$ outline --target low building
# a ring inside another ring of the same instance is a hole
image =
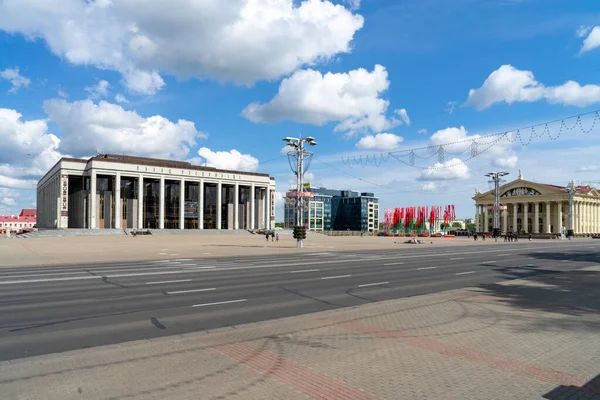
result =
[[[361,193],[353,191],[309,187],[304,190],[313,193],[314,197],[306,198],[308,204],[305,208],[304,223],[310,230],[317,231],[341,230],[346,231],[377,232],[379,228],[379,199],[372,193],[365,192]],[[295,214],[295,205],[292,200],[286,202],[284,206],[284,223],[286,228],[292,228],[296,225]]]
[[[541,234],[561,234],[565,230],[572,229],[576,235],[600,233],[600,194],[596,189],[589,186],[576,186],[573,198],[573,227],[569,223],[569,196],[561,186],[540,183],[524,180],[523,175],[520,171],[517,179],[500,187],[500,228],[502,233],[511,232]],[[483,193],[477,193],[473,198],[476,204],[476,228],[478,232],[490,233],[493,229],[494,190]]]
[[[0,216],[0,233],[11,232],[15,233],[19,233],[25,231],[29,231],[33,230],[36,226],[36,209],[22,209],[18,216]]]
[[[62,158],[42,177],[37,186],[37,219],[39,228],[87,228],[92,229],[115,228],[148,229],[271,229],[275,219],[275,180],[267,174],[226,170],[194,165],[188,162],[109,154],[102,154],[86,159]]]

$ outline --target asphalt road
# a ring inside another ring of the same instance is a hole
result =
[[[345,253],[324,252],[305,255],[240,257],[213,259],[173,259],[150,262],[98,264],[46,267],[23,267],[0,270],[0,361],[161,336],[192,332],[313,312],[502,281],[544,273],[555,273],[600,263],[600,240],[571,241],[554,241],[484,244],[456,247],[405,246],[400,249]]]

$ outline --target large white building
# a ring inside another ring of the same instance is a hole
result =
[[[575,235],[583,235],[600,233],[600,194],[596,189],[589,186],[576,186],[573,198],[573,227],[569,223],[569,195],[559,186],[534,182],[525,180],[520,171],[517,179],[500,187],[500,204],[503,209],[500,215],[500,228],[502,233],[511,232],[539,234],[562,234],[563,227],[567,230],[573,229]],[[493,220],[494,190],[483,193],[477,193],[474,197],[476,204],[476,225],[479,232],[492,232]]]
[[[37,227],[42,228],[87,228],[92,229],[115,228],[148,229],[239,229],[272,228],[275,220],[275,180],[267,174],[225,170],[193,165],[187,162],[108,154],[101,154],[88,159],[62,158],[42,177],[37,186]]]

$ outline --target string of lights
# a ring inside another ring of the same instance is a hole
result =
[[[600,118],[600,109],[568,117],[507,131],[481,136],[476,136],[442,144],[438,144],[391,152],[368,155],[359,155],[342,157],[342,162],[349,167],[353,167],[359,165],[364,168],[369,165],[374,165],[378,167],[392,158],[408,166],[419,169],[437,170],[451,168],[469,161],[485,153],[496,145],[512,145],[518,143],[524,147],[530,146],[534,138],[541,139],[546,137],[555,142],[566,132],[572,132],[578,128],[585,136],[593,131]],[[435,165],[421,165],[416,160],[430,160],[437,156]],[[593,115],[591,124],[588,128],[584,127],[582,120],[587,115]],[[552,125],[559,123],[558,129],[553,132]],[[445,162],[448,157],[456,161],[449,163]],[[568,122],[574,120],[573,125]]]

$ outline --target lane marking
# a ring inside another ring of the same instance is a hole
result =
[[[66,281],[77,280],[98,279],[102,279],[102,276],[85,276],[81,277],[77,277],[55,278],[38,279],[30,280],[8,281],[0,281],[0,285],[15,284],[30,283],[47,282]]]
[[[290,271],[289,273],[293,274],[296,273],[314,272],[321,271],[318,269],[308,269],[310,270],[306,270]]]
[[[491,261],[486,261],[480,262],[483,264],[492,263],[496,263],[498,262],[493,260]]]
[[[403,262],[397,262],[395,263],[385,263],[384,266],[398,265],[402,265],[405,263]]]
[[[204,289],[197,289],[189,290],[175,291],[165,292],[165,293],[170,295],[173,294],[178,294],[191,293],[198,292],[213,291],[217,289],[215,288],[208,288]]]
[[[464,260],[464,257],[459,257],[455,258],[450,258],[451,261],[458,260]]]
[[[197,264],[181,264],[181,266],[197,266]]]
[[[182,280],[178,280],[164,281],[146,282],[147,285],[162,284],[173,283],[188,282],[193,280],[191,279],[186,279]]]
[[[341,276],[336,276],[324,277],[320,278],[321,280],[332,279],[344,278],[351,277],[351,275],[339,275]]]
[[[498,254],[498,256],[502,257],[503,256],[510,256],[510,254]]]
[[[175,261],[193,261],[193,259],[174,259],[176,260],[172,260]]]
[[[208,306],[225,304],[241,302],[245,302],[248,300],[246,299],[237,299],[239,300],[234,300],[218,302],[208,303],[192,305],[191,307],[199,307]]]
[[[421,268],[417,268],[417,270],[424,270],[435,269],[438,267],[419,267]]]
[[[476,272],[477,271],[471,271],[467,272],[463,272],[457,273],[454,275],[459,275],[472,274]]]
[[[8,276],[4,275],[0,276],[0,278],[4,279],[9,278],[21,278],[36,277],[41,276],[62,275],[69,275],[82,274],[86,274],[88,273],[84,271],[80,271],[78,272],[60,272],[52,273],[34,274],[14,275],[10,275]]]
[[[381,282],[377,283],[372,283],[368,284],[358,285],[359,288],[373,286],[377,286],[382,285],[389,284],[389,282]]]
[[[162,252],[157,254],[161,255],[167,255],[167,253],[166,253],[165,253]]]

